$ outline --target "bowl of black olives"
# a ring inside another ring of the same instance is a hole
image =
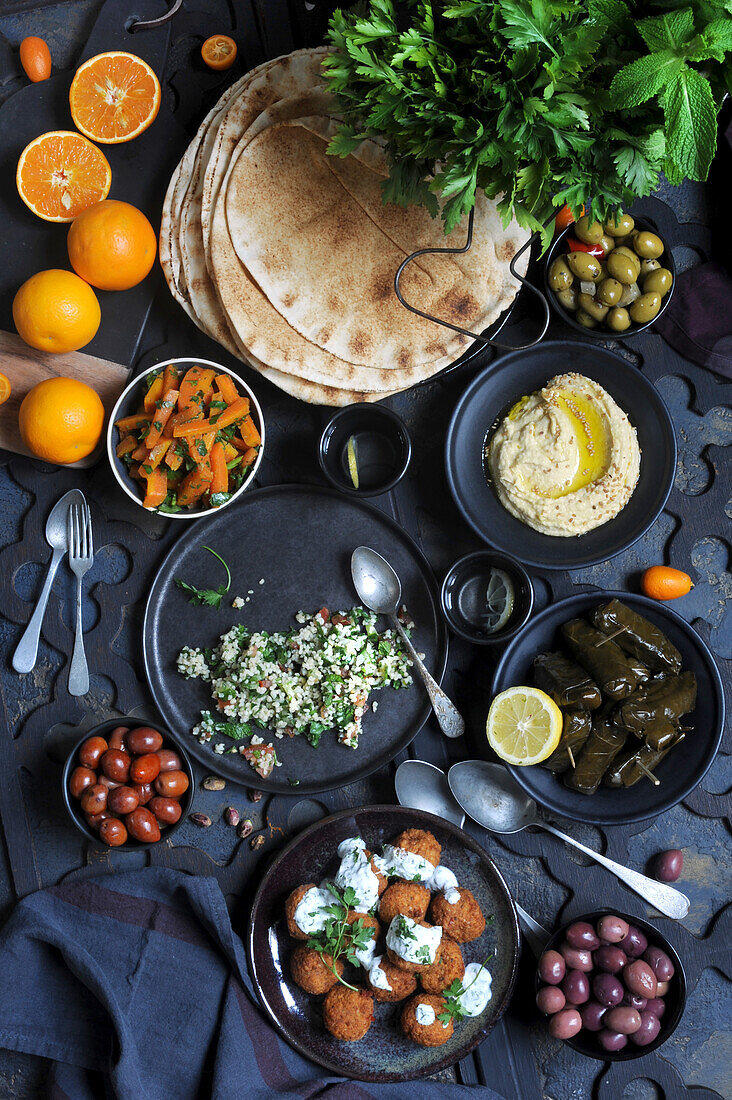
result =
[[[573,329],[597,338],[633,336],[649,328],[667,308],[674,289],[676,272],[672,254],[650,220],[623,214],[603,223],[584,215],[555,238],[546,259],[545,282],[548,297],[559,314]]]
[[[536,977],[536,1001],[538,1009],[547,1017],[550,1033],[585,1055],[608,1061],[633,1059],[655,1050],[669,1038],[681,1020],[686,1000],[686,982],[681,960],[670,942],[648,922],[606,908],[574,919],[552,936],[539,959]]]

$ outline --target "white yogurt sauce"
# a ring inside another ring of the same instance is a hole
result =
[[[458,888],[458,881],[453,871],[444,865],[440,865],[434,869],[433,873],[426,885],[432,891],[442,891],[446,899],[449,904],[456,904],[460,899],[460,894]]]
[[[294,914],[294,922],[302,932],[309,934],[317,933],[324,929],[326,921],[331,918],[331,914],[326,913],[324,908],[338,902],[331,892],[325,888],[311,887],[304,895],[296,907]]]
[[[426,884],[434,874],[436,869],[433,864],[421,856],[405,849],[386,844],[383,849],[383,856],[375,858],[376,865],[381,872],[388,877],[396,877],[410,881],[422,882]]]
[[[359,963],[364,969],[369,970],[373,964],[377,941],[376,936],[372,936],[366,948],[355,949],[354,954]]]
[[[415,1015],[416,1023],[423,1026],[428,1026],[434,1023],[436,1019],[434,1008],[430,1004],[420,1003],[416,1006]]]
[[[386,935],[387,946],[398,956],[405,961],[417,964],[430,965],[434,962],[442,936],[441,926],[424,927],[410,917],[398,915],[393,918]]]
[[[364,913],[373,909],[378,900],[379,879],[373,870],[365,853],[365,843],[361,838],[355,837],[343,841],[338,848],[338,854],[341,858],[341,864],[335,878],[335,884],[342,890],[350,887],[354,890],[357,899],[352,908],[359,912]]]
[[[492,994],[491,986],[492,980],[490,973],[485,967],[478,963],[472,962],[467,965],[462,980],[463,991],[458,999],[463,1012],[466,1016],[474,1017],[483,1012],[491,998]]]
[[[393,990],[384,971],[381,966],[383,956],[375,956],[369,969],[368,979],[372,986],[379,989],[391,992]]]

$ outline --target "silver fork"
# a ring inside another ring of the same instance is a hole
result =
[[[76,626],[74,649],[69,673],[68,688],[70,694],[74,696],[84,696],[89,690],[89,676],[83,641],[82,604],[82,579],[93,564],[93,543],[90,511],[85,501],[84,504],[74,503],[69,507],[67,519],[68,556],[70,568],[77,578]]]

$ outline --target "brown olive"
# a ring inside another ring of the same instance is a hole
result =
[[[127,751],[126,741],[126,737],[129,732],[129,727],[119,726],[114,729],[107,739],[109,748],[123,751]]]
[[[611,309],[608,314],[606,320],[607,326],[614,331],[620,332],[625,331],[629,328],[631,323],[630,316],[627,309],[618,306]]]
[[[639,324],[646,323],[653,320],[657,315],[660,309],[662,299],[660,293],[651,292],[642,294],[631,306],[629,311],[631,318],[634,322]]]
[[[169,749],[163,748],[157,752],[160,762],[160,772],[164,772],[182,770],[182,760],[178,753]]]
[[[186,792],[189,786],[189,780],[187,775],[182,770],[160,773],[154,783],[155,789],[158,794],[164,797],[173,798],[179,798]]]
[[[618,281],[624,285],[628,285],[636,282],[639,274],[639,266],[633,263],[627,255],[622,253],[617,248],[608,256],[607,263],[607,270],[610,277]]]
[[[149,809],[161,824],[175,824],[180,818],[182,813],[182,809],[179,802],[175,799],[165,797],[157,796],[152,798],[149,804]]]
[[[578,300],[580,309],[587,313],[593,318],[598,321],[604,320],[610,307],[589,294],[581,293]]]
[[[663,254],[665,246],[661,238],[655,234],[647,231],[640,231],[634,242],[634,249],[640,257],[651,259],[657,259]]]
[[[132,781],[136,783],[151,783],[156,779],[160,772],[160,761],[157,753],[153,752],[135,758],[130,767],[130,776]]]
[[[147,805],[154,795],[154,789],[151,783],[144,783],[142,784],[134,783],[130,785],[138,796],[139,805]]]
[[[603,235],[603,226],[598,220],[591,221],[588,215],[584,215],[579,218],[574,227],[574,232],[579,241],[590,245],[599,243]]]
[[[109,778],[118,782],[125,783],[129,780],[131,758],[127,751],[108,749],[102,757],[100,762],[103,773]]]
[[[649,273],[643,280],[643,289],[644,293],[654,292],[664,296],[670,291],[673,284],[673,277],[670,271],[660,266],[658,269]]]
[[[107,802],[108,792],[107,788],[102,785],[97,783],[89,787],[82,793],[80,801],[82,810],[88,814],[94,815],[99,814],[107,809]]]
[[[79,750],[79,759],[81,764],[90,769],[96,769],[103,754],[107,751],[108,745],[107,741],[103,737],[93,736],[84,741]]]
[[[550,288],[555,291],[568,289],[572,284],[574,278],[566,261],[566,257],[562,256],[554,260],[549,270],[548,276]]]
[[[88,825],[95,830],[99,830],[100,827],[103,821],[107,819],[111,816],[108,811],[105,810],[99,814],[92,814],[86,813],[85,818]]]
[[[139,797],[136,791],[130,786],[118,786],[108,794],[107,806],[112,813],[123,815],[130,813],[137,808],[140,803]]]
[[[100,837],[104,842],[110,846],[114,847],[123,845],[127,839],[127,830],[122,821],[117,818],[109,817],[102,822],[99,829]]]
[[[662,265],[658,260],[643,258],[640,264],[640,275],[643,277],[649,274],[653,271],[660,269]]]
[[[573,1007],[569,1007],[561,1010],[552,1016],[549,1025],[549,1031],[553,1037],[564,1040],[571,1038],[581,1030],[582,1026],[582,1018],[579,1011]]]
[[[153,843],[160,840],[160,830],[156,817],[145,807],[139,807],[126,816],[126,826],[129,833],[136,840],[148,843]]]
[[[614,278],[609,277],[602,280],[597,287],[597,296],[598,300],[608,306],[613,306],[618,304],[623,290],[622,284]]]
[[[606,232],[614,238],[626,236],[630,234],[635,226],[634,220],[629,214],[624,214],[620,216],[613,218],[606,222],[604,227]]]
[[[628,990],[646,998],[655,998],[658,990],[658,981],[650,965],[643,960],[637,958],[623,968],[622,975],[622,980]]]
[[[158,731],[151,727],[147,727],[143,726],[132,730],[128,733],[126,739],[128,751],[137,755],[141,755],[155,752],[162,747],[163,741],[162,735]]]
[[[681,874],[683,866],[683,851],[679,849],[670,849],[661,852],[655,857],[653,868],[653,874],[659,881],[671,883],[677,881]]]
[[[598,259],[585,252],[573,252],[565,257],[568,266],[572,274],[582,280],[590,280],[598,282],[602,275],[602,269]]]
[[[581,325],[589,329],[596,328],[598,321],[583,309],[578,309],[576,315],[576,321]]]
[[[80,799],[85,790],[89,787],[97,783],[97,777],[95,772],[90,768],[83,766],[79,766],[74,769],[69,778],[69,790],[73,798]]]
[[[615,246],[615,242],[613,237],[605,233],[597,243],[601,245],[605,253],[605,257]]]
[[[560,290],[556,294],[557,299],[564,309],[571,311],[576,311],[578,303],[578,293],[575,287],[571,287],[564,290]]]
[[[641,1018],[640,1013],[636,1009],[629,1006],[619,1006],[609,1010],[602,1022],[613,1031],[623,1034],[631,1034],[638,1030],[641,1024]]]

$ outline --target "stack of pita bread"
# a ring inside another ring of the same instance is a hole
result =
[[[381,184],[389,172],[381,145],[367,139],[347,158],[326,155],[326,148],[338,125],[336,102],[326,89],[321,69],[325,48],[301,50],[259,66],[229,88],[203,122],[172,177],[163,206],[159,253],[170,291],[200,329],[289,394],[309,402],[338,406],[360,401],[377,401],[434,375],[462,354],[468,338],[409,312],[398,302],[392,282],[399,263],[415,249],[465,242],[465,225],[446,240],[441,222],[418,205],[406,209],[382,202]],[[519,286],[507,266],[528,235],[515,223],[504,229],[494,203],[478,193],[473,245],[465,255],[423,257],[407,266],[400,285],[407,300],[426,311],[476,332],[487,328],[512,301]]]

